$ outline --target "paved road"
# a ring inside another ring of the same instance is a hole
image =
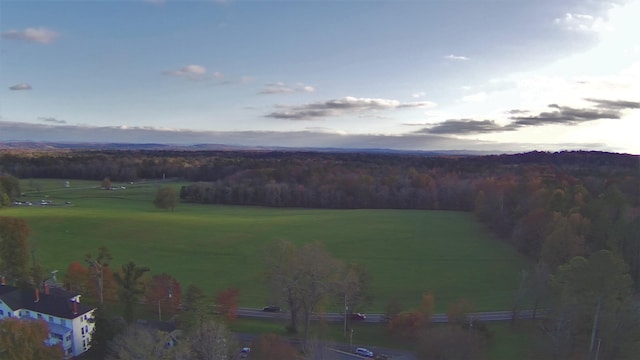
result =
[[[376,354],[384,354],[389,355],[392,360],[415,360],[414,354],[408,351],[394,349],[390,349],[367,345],[336,343],[326,343],[322,345],[323,349],[319,355],[319,359],[352,360],[367,359],[353,354],[353,350],[357,347],[365,347]],[[237,314],[241,317],[266,318],[273,319],[288,319],[289,313],[285,311],[279,312],[266,312],[261,309],[249,308],[239,308]],[[469,314],[473,319],[483,321],[508,321],[512,319],[512,311],[494,311],[492,312],[480,312]],[[323,314],[314,315],[312,319],[334,322],[340,322],[344,321],[344,314],[338,313],[327,313]],[[369,323],[383,322],[387,320],[385,314],[367,314],[366,320],[360,320]],[[448,318],[446,314],[434,314],[431,319],[432,322],[439,323],[444,323],[448,322]],[[256,335],[252,334],[239,334],[239,338],[241,342],[248,345]],[[519,312],[518,319],[531,319],[533,315],[533,310],[524,310]],[[299,340],[292,339],[293,346],[299,346]],[[543,316],[544,310],[538,310],[536,316]],[[329,352],[330,354],[321,354],[325,351]]]
[[[239,308],[237,314],[241,317],[266,318],[279,319],[287,319],[289,315],[287,311],[277,312],[265,312],[261,309],[247,308]],[[507,321],[512,319],[512,311],[494,311],[492,312],[478,312],[470,314],[473,319],[483,321]],[[340,313],[325,313],[312,316],[312,320],[322,320],[330,322],[340,322],[344,321],[344,314]],[[383,314],[367,314],[366,320],[360,320],[360,321],[372,323],[381,322],[385,322],[387,317]],[[448,322],[448,318],[446,314],[433,314],[431,320],[432,322],[439,323],[443,323]],[[531,319],[533,314],[533,310],[521,310],[518,315],[518,319]],[[545,312],[539,309],[537,316],[542,316]]]

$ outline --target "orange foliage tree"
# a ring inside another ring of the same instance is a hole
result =
[[[215,301],[219,313],[224,316],[227,321],[234,321],[237,317],[237,312],[239,305],[239,297],[240,291],[236,288],[228,288],[218,292],[215,297]]]
[[[145,298],[147,303],[158,307],[159,317],[161,317],[161,314],[173,315],[178,308],[181,302],[181,290],[179,282],[173,277],[165,273],[154,275],[146,286],[145,293]]]
[[[89,275],[89,271],[81,262],[73,261],[68,267],[65,274],[64,281],[64,286],[68,291],[73,292],[86,293],[88,287]]]
[[[259,360],[270,360],[293,359],[299,358],[299,354],[289,341],[282,337],[272,333],[262,334],[253,341],[252,345],[251,358]]]
[[[64,354],[62,349],[59,345],[51,346],[47,345],[43,342],[48,339],[49,333],[48,327],[46,322],[42,320],[32,321],[23,321],[16,318],[6,318],[0,321],[0,359],[38,360],[44,359],[53,360],[63,359]]]

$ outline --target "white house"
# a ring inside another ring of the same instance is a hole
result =
[[[80,355],[89,349],[91,336],[94,328],[93,318],[94,308],[80,303],[80,296],[69,293],[59,288],[49,288],[46,284],[42,291],[38,289],[23,289],[8,285],[0,284],[0,320],[9,317],[24,319],[40,319],[46,321],[49,328],[49,335],[48,344],[61,344],[66,358],[70,358]]]

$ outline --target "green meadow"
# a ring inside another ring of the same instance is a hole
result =
[[[322,242],[334,256],[348,262],[363,263],[372,275],[373,305],[361,311],[381,312],[391,299],[396,298],[407,308],[418,306],[423,293],[432,291],[436,300],[436,311],[445,312],[448,303],[462,298],[471,299],[478,311],[508,309],[522,271],[532,265],[508,245],[498,240],[468,213],[440,211],[384,210],[331,210],[247,207],[180,204],[173,212],[154,208],[152,201],[159,186],[174,186],[178,189],[183,183],[157,182],[112,185],[127,187],[119,190],[99,189],[100,181],[72,181],[66,188],[63,180],[36,180],[22,181],[23,200],[31,200],[33,206],[15,206],[0,210],[0,215],[24,218],[34,232],[30,240],[36,258],[47,270],[60,270],[60,277],[72,261],[82,261],[86,252],[96,253],[99,246],[108,246],[114,257],[111,266],[115,268],[131,260],[150,267],[152,274],[167,273],[177,278],[184,288],[193,283],[212,295],[221,288],[234,287],[241,289],[241,306],[260,307],[270,302],[269,292],[262,277],[265,244],[281,238],[295,243]],[[39,206],[41,200],[53,200],[54,206]]]

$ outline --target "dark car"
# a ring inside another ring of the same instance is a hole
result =
[[[361,313],[353,313],[350,315],[350,319],[352,320],[356,320],[360,321],[361,320],[365,320],[367,316]]]
[[[264,313],[265,312],[280,312],[280,310],[281,310],[279,306],[267,306],[263,308]]]

